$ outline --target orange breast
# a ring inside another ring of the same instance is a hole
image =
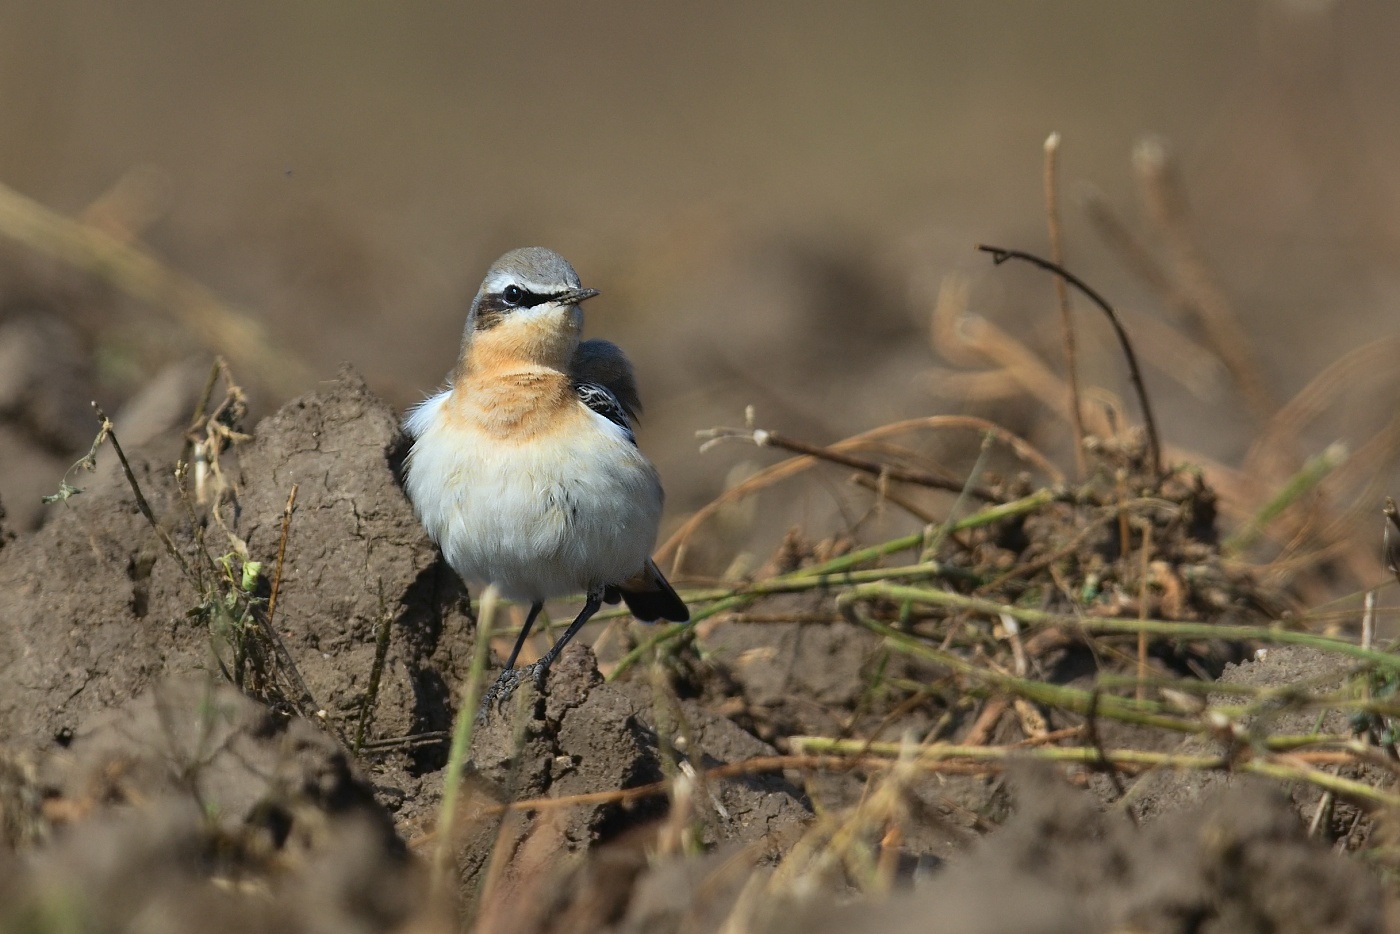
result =
[[[566,374],[545,368],[528,368],[498,373],[474,373],[465,383],[457,386],[444,414],[450,421],[474,430],[503,443],[527,444],[545,435],[574,428],[585,415]]]
[[[567,372],[578,334],[567,309],[538,312],[531,310],[508,316],[502,323],[472,335],[454,378],[454,391],[444,415],[450,421],[502,443],[529,443],[551,433],[583,428],[587,414],[578,400]]]

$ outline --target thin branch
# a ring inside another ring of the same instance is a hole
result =
[[[999,265],[1009,259],[1019,259],[1062,277],[1097,305],[1107,316],[1114,330],[1124,354],[1144,418],[1151,460],[1156,476],[1161,478],[1164,474],[1161,456],[1161,446],[1155,421],[1135,353],[1125,330],[1112,306],[1096,291],[1081,279],[1058,264],[1024,251],[1008,249],[978,243],[977,249],[991,254],[994,262]]]
[[[1036,467],[1058,485],[1063,483],[1063,475],[1046,457],[1023,439],[985,419],[969,416],[936,415],[909,419],[878,427],[832,444],[829,448],[841,452],[866,446],[891,436],[919,430],[974,430],[985,433],[989,432],[1019,458]],[[816,457],[804,455],[790,458],[764,468],[746,480],[727,490],[691,515],[656,552],[655,557],[658,562],[671,558],[671,578],[681,576],[686,544],[699,527],[726,505],[811,468],[819,462]]]
[[[715,442],[726,440],[739,440],[748,441],[759,447],[772,447],[859,470],[876,476],[957,493],[967,493],[989,503],[1004,503],[1006,499],[983,487],[967,486],[965,481],[919,470],[904,468],[856,457],[833,449],[790,438],[764,429],[741,429],[720,427],[701,432],[697,435],[705,440],[702,451]]]
[[[143,493],[122,447],[119,442],[112,422],[97,402],[91,403],[101,425],[101,432],[106,435],[119,459],[124,475],[134,495],[138,509],[156,533],[166,550],[181,568],[186,578],[195,582],[196,577],[184,556],[176,546],[168,531],[158,522],[149,503]]]

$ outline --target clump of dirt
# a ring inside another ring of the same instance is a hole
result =
[[[1345,691],[1355,673],[1354,663],[1308,646],[1276,646],[1259,652],[1257,659],[1227,668],[1219,680],[1221,686],[1255,688],[1265,691],[1308,692],[1323,696]],[[1259,704],[1253,712],[1240,715],[1229,725],[1228,732],[1238,746],[1257,736],[1366,733],[1344,710],[1290,707],[1282,695],[1277,702]],[[1312,783],[1292,783],[1286,791],[1294,809],[1314,825],[1314,834],[1348,851],[1365,847],[1376,828],[1373,816],[1355,803],[1331,794]],[[1222,789],[1239,781],[1226,772],[1175,772],[1163,770],[1144,776],[1133,794],[1134,810],[1143,819],[1192,811]],[[1393,775],[1378,757],[1373,764],[1349,763],[1334,767],[1335,775],[1376,787],[1388,786]],[[1184,753],[1218,752],[1228,747],[1228,740],[1193,736],[1182,741],[1176,749]],[[1216,694],[1210,702],[1221,705],[1238,703],[1238,695]]]
[[[264,585],[277,573],[283,515],[292,486],[297,489],[273,622],[313,696],[331,721],[347,731],[358,719],[375,651],[377,623],[387,615],[394,623],[372,736],[393,736],[448,727],[451,711],[446,697],[471,650],[471,625],[460,582],[439,563],[393,476],[392,461],[401,440],[393,413],[352,374],[345,374],[329,390],[293,401],[258,427],[254,440],[223,471],[236,479],[226,532],[193,504],[174,476],[181,436],[165,437],[130,455],[135,480],[184,563],[163,548],[127,484],[107,484],[71,498],[58,516],[15,548],[0,552],[0,601],[8,624],[0,635],[0,669],[15,690],[0,693],[0,724],[14,741],[37,744],[71,732],[86,714],[123,703],[163,676],[219,668],[203,618],[219,591],[215,579],[224,555],[262,561]]]
[[[209,663],[209,632],[186,616],[202,599],[162,549],[129,489],[114,486],[71,497],[51,522],[0,550],[0,684],[0,730],[10,743],[38,747],[73,733],[86,715],[121,705],[166,674],[200,670]],[[132,469],[152,507],[163,517],[179,516],[180,500],[172,475],[169,443],[132,455]],[[173,540],[186,552],[193,547],[193,539],[183,523],[171,522]]]
[[[375,658],[379,625],[388,617],[393,623],[368,737],[379,740],[450,729],[453,708],[449,695],[465,674],[472,653],[474,627],[462,582],[439,560],[393,473],[405,447],[395,414],[348,369],[326,390],[292,401],[259,425],[252,442],[239,452],[236,507],[231,528],[274,575],[276,555],[285,551],[274,621],[314,698],[349,735],[358,727]],[[442,767],[445,743],[398,757],[411,774]],[[282,535],[288,498],[294,485],[296,497],[284,549]]]
[[[1016,810],[1003,829],[987,837],[962,859],[915,892],[874,908],[863,906],[803,912],[803,922],[775,930],[845,931],[857,928],[893,932],[928,930],[930,917],[942,928],[971,934],[1014,931],[1036,934],[1088,934],[1115,931],[1147,931],[1171,934],[1315,934],[1319,932],[1380,932],[1386,929],[1381,885],[1362,866],[1336,857],[1324,846],[1310,840],[1281,792],[1258,785],[1214,795],[1189,812],[1138,829],[1123,814],[1104,814],[1090,795],[1070,790],[1058,779],[1036,772],[1022,772],[1017,782]]]
[[[528,685],[517,692],[504,715],[491,715],[474,738],[470,759],[473,784],[486,800],[505,802],[534,802],[535,808],[517,806],[503,828],[476,836],[457,853],[465,881],[464,896],[470,904],[479,868],[492,858],[508,889],[529,885],[541,868],[541,852],[548,853],[553,867],[559,852],[583,852],[602,847],[609,853],[627,853],[630,847],[608,848],[617,841],[654,839],[660,820],[680,821],[689,846],[743,848],[745,864],[773,862],[797,840],[812,815],[804,793],[780,775],[758,773],[726,781],[704,780],[703,771],[777,754],[774,749],[694,700],[679,701],[644,682],[604,684],[590,648],[572,644],[552,670],[544,697]],[[660,783],[681,772],[689,777],[686,815],[669,814],[675,792]],[[627,904],[633,884],[610,884],[621,908]],[[563,908],[540,903],[536,920],[540,924]],[[646,796],[617,796],[619,790],[654,787]],[[577,803],[562,812],[552,805],[572,799]],[[631,873],[640,876],[644,860]]]
[[[41,930],[384,931],[395,929],[420,907],[422,875],[344,749],[311,722],[280,717],[213,677],[170,680],[114,710],[90,717],[66,749],[51,749],[29,773],[29,782],[11,784],[3,802],[7,817],[23,809],[42,830],[43,843],[9,856],[0,901],[0,928]]]

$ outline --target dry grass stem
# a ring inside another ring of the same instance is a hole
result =
[[[1263,419],[1272,416],[1277,404],[1267,387],[1248,338],[1230,304],[1190,233],[1186,213],[1186,199],[1167,149],[1161,140],[1149,138],[1139,143],[1134,152],[1134,165],[1138,173],[1143,199],[1150,216],[1162,235],[1172,258],[1175,282],[1187,300],[1185,306],[1193,314],[1211,343],[1232,374],[1248,407],[1256,417]]]
[[[227,355],[242,369],[284,397],[300,390],[311,382],[311,374],[303,362],[271,338],[262,324],[245,312],[228,306],[202,285],[170,269],[137,244],[121,240],[96,227],[67,219],[0,183],[0,234],[47,256],[81,270],[168,315],[213,351]]]
[[[1058,308],[1060,312],[1062,336],[1069,387],[1069,405],[1074,433],[1074,451],[1077,475],[1081,480],[1085,477],[1087,466],[1083,449],[1085,434],[1081,402],[1075,336],[1067,283],[1062,276],[1057,275],[1053,277]],[[1045,140],[1045,152],[1043,181],[1051,259],[1058,266],[1064,266],[1063,240],[1059,210],[1058,173],[1059,133],[1053,133]]]
[[[889,437],[921,431],[972,430],[991,434],[993,438],[1049,477],[1053,484],[1063,483],[1063,475],[1044,455],[1023,439],[985,419],[969,416],[929,416],[906,420],[879,427],[828,446],[828,450],[839,454],[860,449]],[[681,577],[686,543],[707,522],[727,506],[761,490],[809,470],[821,461],[810,454],[785,460],[762,470],[728,490],[689,517],[655,552],[658,562],[671,558],[671,577]]]

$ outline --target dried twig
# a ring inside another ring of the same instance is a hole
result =
[[[275,611],[283,573],[290,525],[299,485],[293,482],[284,510],[278,551],[273,578],[270,589],[267,612],[268,624],[272,625],[275,618]]]
[[[1107,316],[1116,334],[1125,357],[1133,384],[1142,410],[1148,438],[1149,452],[1155,474],[1160,478],[1163,474],[1160,442],[1155,421],[1135,353],[1124,329],[1111,305],[1082,280],[1059,265],[1024,251],[1007,249],[983,244],[978,244],[977,249],[991,254],[995,263],[1000,264],[1009,259],[1018,259],[1059,275],[1093,301]]]
[[[987,420],[972,416],[939,415],[910,419],[882,426],[830,445],[827,449],[842,452],[858,449],[890,436],[921,430],[973,430],[991,435],[1018,457],[1039,469],[1056,485],[1063,483],[1063,475],[1045,456],[1022,438]],[[668,556],[672,557],[671,578],[681,576],[686,544],[700,527],[727,505],[814,467],[820,460],[810,455],[802,455],[770,466],[726,491],[693,514],[656,552],[656,559],[661,562]]]
[[[856,457],[831,448],[811,444],[762,429],[743,429],[719,427],[696,433],[704,442],[702,452],[717,441],[738,440],[748,441],[759,447],[773,447],[859,470],[876,476],[957,493],[966,493],[989,503],[1006,502],[1005,498],[983,487],[968,486],[966,481],[924,471],[889,465]]]
[[[194,581],[196,577],[184,555],[178,548],[167,530],[159,523],[141,489],[128,460],[116,436],[113,424],[97,402],[91,403],[101,425],[100,439],[104,434],[109,440],[116,454],[129,485],[133,492],[138,509],[155,532],[170,556],[177,562],[187,579]]]
[[[1204,258],[1189,233],[1186,216],[1186,201],[1166,147],[1160,139],[1148,138],[1139,143],[1134,152],[1134,165],[1138,172],[1145,204],[1151,217],[1163,234],[1174,261],[1176,282],[1181,292],[1188,300],[1184,307],[1193,313],[1237,383],[1248,407],[1260,418],[1268,418],[1277,407],[1253,354],[1249,340]]]

